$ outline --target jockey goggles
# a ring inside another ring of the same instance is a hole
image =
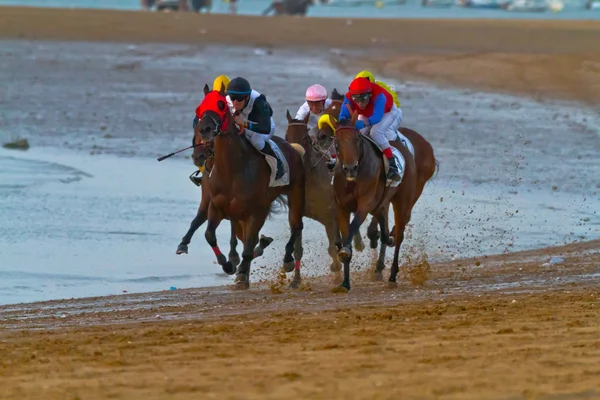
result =
[[[368,101],[371,97],[371,93],[360,93],[358,94],[352,94],[351,97],[354,102],[358,103],[362,103]]]
[[[248,98],[249,94],[236,94],[230,93],[229,96],[232,101],[235,101],[240,102],[244,101]]]

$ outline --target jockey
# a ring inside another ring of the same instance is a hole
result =
[[[261,153],[274,157],[277,162],[277,168],[276,179],[280,179],[283,175],[282,161],[278,158],[268,142],[273,136],[275,132],[275,123],[272,117],[273,112],[271,107],[267,101],[265,96],[252,89],[248,81],[240,76],[230,81],[227,88],[227,100],[230,110],[234,117],[234,122],[239,126],[252,145]]]
[[[397,139],[397,131],[401,124],[402,114],[400,110],[394,103],[392,95],[382,87],[366,78],[359,77],[354,79],[349,86],[349,90],[344,99],[339,116],[339,120],[349,120],[351,116],[347,106],[348,104],[353,111],[358,111],[359,118],[354,127],[364,135],[370,132],[370,136],[383,152],[389,162],[389,168],[387,179],[400,182],[401,176],[388,141]]]
[[[309,114],[310,114],[307,126],[309,130],[309,135],[313,141],[315,141],[318,128],[318,119],[324,114],[324,110],[331,104],[331,99],[329,99],[326,89],[321,85],[315,84],[307,88],[305,95],[306,100],[298,110],[295,119],[298,120],[303,120]]]
[[[392,95],[394,102],[394,103],[399,109],[401,106],[396,91],[391,87],[382,81],[376,81],[373,74],[369,71],[367,70],[363,70],[357,74],[355,78],[366,78],[371,82],[376,84],[380,86],[386,90]]]

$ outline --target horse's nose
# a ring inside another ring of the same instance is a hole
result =
[[[358,163],[353,163],[355,164],[345,164],[343,165],[343,169],[347,176],[351,178],[352,178],[356,177],[358,170]]]

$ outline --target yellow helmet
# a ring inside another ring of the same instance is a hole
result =
[[[217,91],[221,91],[220,90],[223,85],[225,92],[227,89],[228,85],[230,81],[229,77],[225,75],[220,75],[214,80],[213,85],[213,90]]]
[[[371,83],[374,83],[375,81],[374,75],[369,71],[367,70],[363,70],[357,74],[355,78],[364,78],[368,79]]]

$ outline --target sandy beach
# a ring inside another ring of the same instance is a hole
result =
[[[189,143],[189,114],[198,95],[186,92],[192,79],[209,82],[218,73],[235,71],[242,65],[270,94],[281,122],[285,108],[292,109],[314,75],[342,88],[347,75],[366,67],[397,82],[409,121],[425,131],[443,164],[439,182],[427,187],[414,220],[413,236],[426,237],[425,250],[432,262],[405,268],[399,288],[392,290],[368,281],[364,273],[352,272],[355,285],[349,295],[332,295],[326,276],[308,278],[300,291],[287,291],[285,277],[264,279],[247,292],[233,292],[226,286],[0,306],[0,398],[38,399],[165,398],[270,399],[594,399],[600,397],[599,343],[600,324],[599,161],[600,136],[594,123],[600,103],[600,23],[594,21],[354,20],[242,17],[3,7],[0,14],[0,39],[4,40],[2,62],[10,100],[6,102],[6,131],[24,130],[36,146],[62,146],[81,153],[150,158]],[[188,257],[202,257],[206,244],[197,237]],[[273,52],[269,74],[261,74],[262,56]],[[188,213],[167,229],[178,232],[190,222]],[[234,56],[227,63],[216,63],[220,49]],[[145,90],[138,100],[127,91],[132,86]],[[327,60],[328,66],[313,67],[310,60]],[[473,204],[472,210],[459,195],[461,190]],[[70,104],[64,115],[53,111]],[[104,137],[90,138],[100,128]],[[481,222],[493,217],[494,227]],[[153,93],[156,87],[173,93]],[[275,230],[279,220],[265,228]]]

